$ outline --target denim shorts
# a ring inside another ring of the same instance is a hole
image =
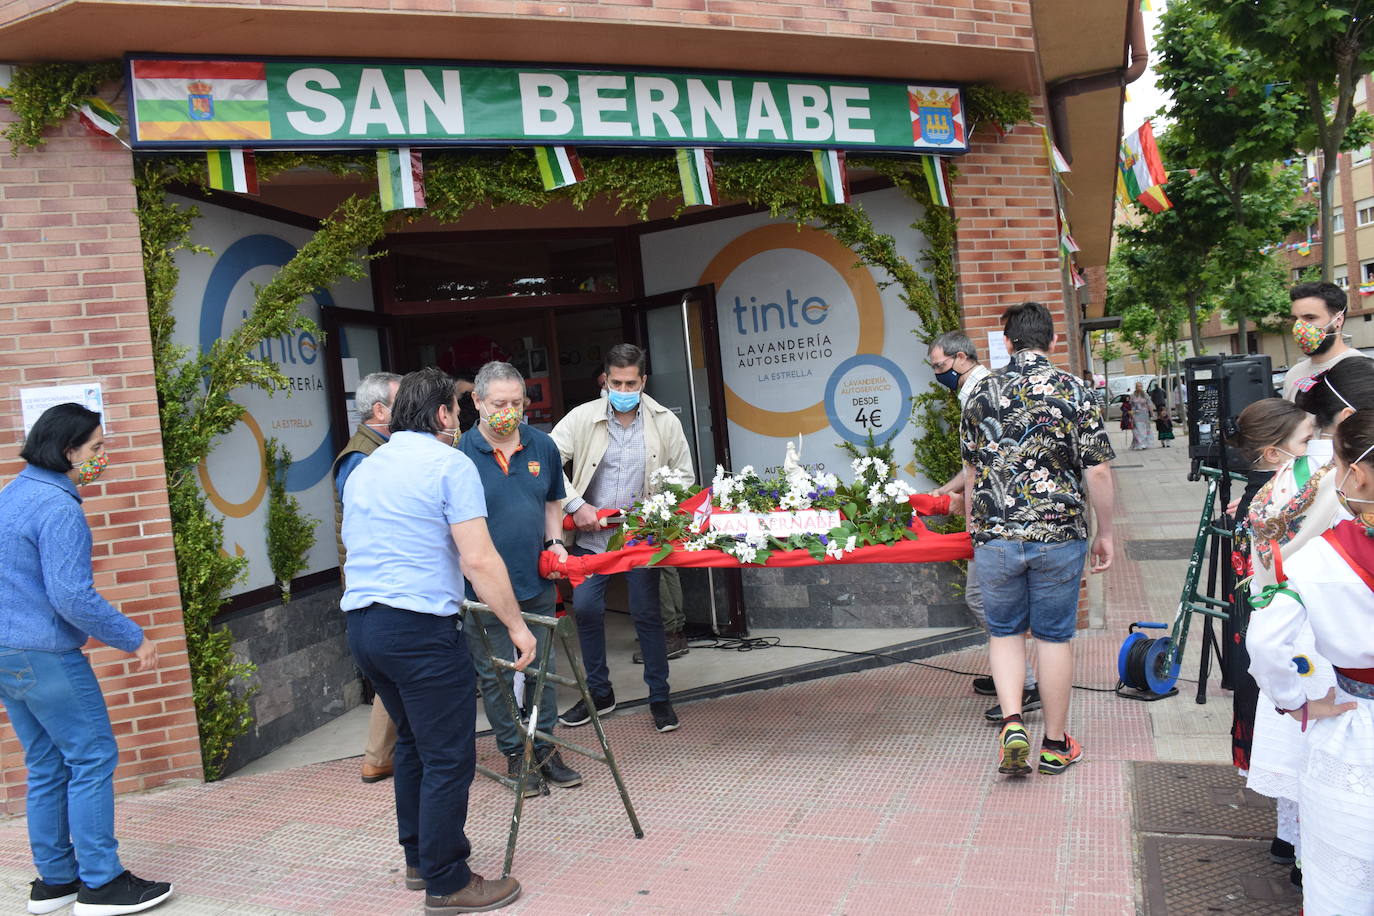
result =
[[[1000,637],[1020,635],[1029,629],[1034,638],[1047,642],[1065,643],[1073,637],[1076,627],[1079,591],[1088,547],[1086,540],[1043,542],[995,539],[976,546],[975,560],[989,634]]]

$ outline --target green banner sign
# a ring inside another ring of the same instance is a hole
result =
[[[229,60],[132,57],[127,61],[132,144],[144,148],[202,148],[233,145],[261,148],[403,146],[512,145],[842,148],[958,155],[968,148],[962,93],[956,87],[771,75],[664,71],[578,70],[529,67],[287,60]]]

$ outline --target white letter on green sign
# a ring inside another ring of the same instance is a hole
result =
[[[833,127],[832,119],[827,111],[828,99],[826,91],[821,86],[801,84],[788,84],[788,100],[791,116],[792,137],[793,141],[829,141],[832,135]]]
[[[443,91],[439,92],[432,85],[422,70],[408,68],[405,72],[405,87],[410,135],[429,135],[426,109],[432,113],[445,133],[452,136],[461,136],[465,133],[459,72],[455,70],[442,70]]]
[[[290,111],[285,115],[293,128],[303,134],[321,136],[333,134],[342,129],[346,116],[345,107],[340,100],[326,92],[311,88],[312,83],[324,89],[340,89],[340,81],[334,73],[322,68],[304,68],[292,72],[286,82],[287,93],[293,102],[319,112],[320,118],[314,118],[306,111]]]
[[[569,88],[565,79],[554,74],[520,73],[519,80],[523,128],[524,133],[528,136],[561,135],[571,132],[575,123],[572,109],[567,103]],[[546,112],[552,114],[552,120],[544,117]]]
[[[655,118],[662,124],[667,136],[680,138],[686,136],[680,120],[674,111],[679,99],[679,92],[675,83],[668,78],[644,76],[634,78],[635,103],[639,135],[644,138],[653,138],[657,136]]]
[[[607,75],[579,75],[578,86],[583,135],[587,137],[618,136],[633,136],[633,128],[629,122],[603,120],[603,115],[610,113],[628,113],[628,104],[625,94],[627,83],[625,76]],[[618,94],[603,96],[603,92]]]
[[[364,68],[361,73],[353,117],[348,132],[354,135],[366,135],[373,124],[383,125],[386,135],[395,136],[404,134],[405,129],[382,70],[378,68]]]

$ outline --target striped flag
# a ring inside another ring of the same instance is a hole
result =
[[[533,147],[539,172],[545,190],[552,190],[577,183],[585,179],[585,173],[575,150],[570,147]]]
[[[1156,185],[1147,189],[1137,198],[1138,202],[1153,213],[1159,213],[1172,208],[1172,203],[1167,197],[1162,185]]]
[[[92,97],[84,100],[78,108],[79,119],[92,133],[116,137],[122,124],[122,119],[107,102],[99,98]]]
[[[950,191],[946,169],[942,158],[935,156],[921,156],[921,166],[929,187],[932,203],[947,208],[951,206]]]
[[[1120,148],[1119,169],[1128,199],[1138,201],[1145,192],[1168,181],[1167,175],[1156,145],[1150,121],[1146,120],[1139,129],[1123,138]],[[1163,198],[1162,190],[1157,197]],[[1140,201],[1149,208],[1150,204]]]
[[[422,159],[420,149],[402,148],[377,150],[377,169],[381,206],[384,211],[425,208]]]
[[[131,63],[133,114],[140,140],[264,140],[272,137],[265,64],[261,61],[206,61],[136,60]]]
[[[244,149],[207,150],[207,160],[208,182],[211,188],[255,195],[259,194],[259,187],[253,151]]]
[[[712,206],[718,203],[718,197],[715,185],[713,156],[710,151],[703,149],[677,149],[676,154],[677,165],[682,187],[684,201],[688,205],[705,205]]]
[[[845,161],[845,152],[837,150],[814,150],[812,154],[816,170],[818,183],[823,203],[830,204],[848,203],[850,199]]]
[[[1042,135],[1043,135],[1048,155],[1055,173],[1066,173],[1071,172],[1071,168],[1067,160],[1051,139],[1048,128],[1042,128]]]

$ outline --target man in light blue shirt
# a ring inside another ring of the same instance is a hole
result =
[[[458,398],[452,378],[436,368],[405,375],[392,405],[391,437],[349,475],[343,493],[343,541],[347,552],[342,609],[347,612],[349,648],[398,728],[394,773],[398,835],[406,856],[406,887],[427,890],[425,909],[430,916],[443,916],[502,907],[518,898],[521,886],[512,877],[489,881],[468,869],[470,846],[464,832],[469,790],[475,771],[475,673],[458,625],[465,579],[506,628],[523,669],[532,660],[537,642],[522,620],[506,568],[488,533],[482,483],[472,460],[452,446],[458,431]]]

